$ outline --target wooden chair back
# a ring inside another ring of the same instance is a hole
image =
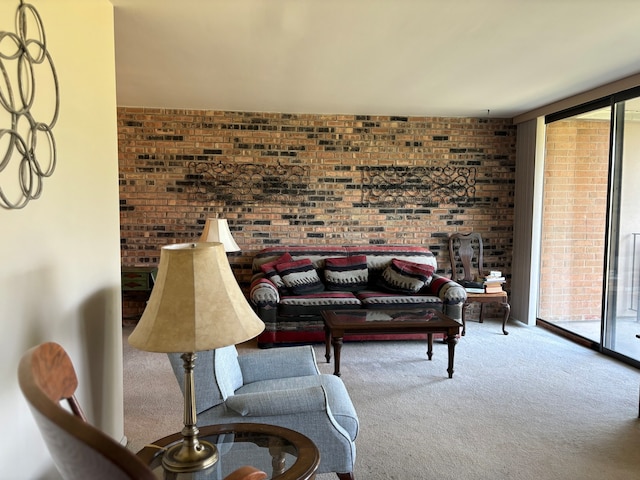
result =
[[[71,360],[65,350],[58,343],[48,342],[32,348],[25,353],[21,359],[18,371],[19,385],[32,411],[34,417],[57,468],[65,480],[156,480],[156,476],[146,464],[131,451],[124,447],[100,430],[89,424],[75,396],[75,392],[78,386],[77,376]],[[243,466],[230,474],[223,480],[262,480],[267,478],[267,474],[251,466]],[[60,404],[66,401],[69,411]]]
[[[24,354],[20,361],[18,373],[20,387],[30,407],[34,417],[58,470],[65,479],[146,480],[155,480],[155,475],[135,454],[98,429],[88,423],[75,397],[78,381],[72,362],[63,347],[55,343],[49,342],[33,347]],[[62,406],[60,402],[67,402],[69,410]]]
[[[466,234],[458,233],[449,235],[449,251],[452,274],[451,278],[456,281],[462,280],[467,281],[473,281],[484,276],[483,251],[483,243],[481,235],[475,232]],[[461,271],[463,276],[459,277]]]

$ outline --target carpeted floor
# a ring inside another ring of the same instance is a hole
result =
[[[489,320],[482,324],[468,322],[466,336],[457,344],[454,379],[447,379],[447,346],[437,341],[432,362],[427,361],[423,341],[345,343],[342,354],[342,376],[358,412],[361,424],[355,473],[358,480],[407,480],[412,479],[491,480],[636,480],[640,478],[640,421],[637,417],[640,371],[560,338],[540,328],[510,323],[508,336],[501,335],[499,323]],[[125,433],[134,452],[146,443],[182,429],[182,397],[165,355],[134,351],[125,341],[132,328],[124,330],[125,394]],[[316,345],[316,353],[322,373],[332,373],[332,366],[324,363],[324,346]],[[321,474],[317,480],[337,479],[333,474]],[[250,343],[242,348],[256,348]]]

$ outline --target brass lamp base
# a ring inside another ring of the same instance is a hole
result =
[[[215,464],[219,457],[218,449],[212,444],[198,439],[199,431],[196,424],[196,410],[194,377],[193,373],[196,356],[195,352],[188,352],[181,355],[185,372],[184,381],[184,427],[182,431],[183,441],[169,448],[163,455],[162,462],[165,470],[173,472],[193,472],[203,470]]]
[[[172,472],[193,472],[203,470],[213,465],[217,462],[219,455],[216,447],[210,443],[205,441],[198,441],[197,445],[189,447],[186,442],[182,442],[169,448],[163,455],[162,462],[165,469]]]

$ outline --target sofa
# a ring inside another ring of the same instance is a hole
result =
[[[461,285],[436,273],[437,263],[434,254],[425,247],[400,245],[326,246],[269,246],[257,252],[252,261],[253,274],[249,295],[250,302],[267,327],[258,337],[258,347],[265,348],[278,344],[298,344],[324,341],[324,326],[321,315],[321,310],[358,309],[410,308],[432,307],[460,322],[466,293]],[[360,335],[345,336],[345,340],[364,340],[409,339],[426,338],[425,334],[391,334],[374,336]]]

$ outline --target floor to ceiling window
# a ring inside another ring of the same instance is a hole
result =
[[[538,318],[569,336],[633,363],[640,362],[640,314],[640,90],[636,89],[547,117],[545,148],[543,213]]]

